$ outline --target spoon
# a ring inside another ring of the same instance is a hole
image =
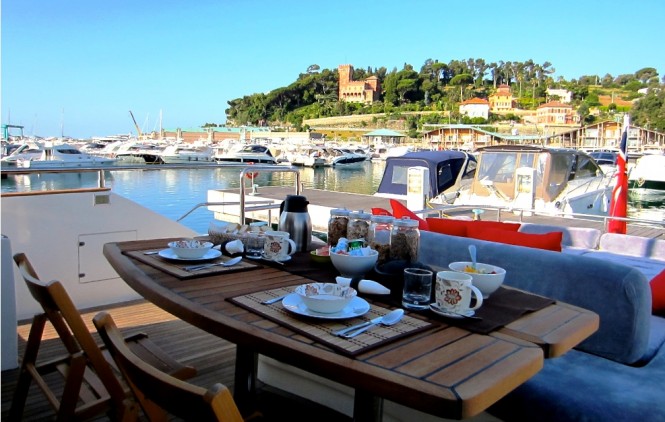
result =
[[[206,264],[183,267],[183,270],[188,271],[196,271],[213,267],[218,266],[229,267],[234,265],[238,263],[242,260],[242,256],[238,256],[227,261],[219,263]]]
[[[395,324],[401,320],[404,314],[404,310],[400,309],[396,309],[383,316],[372,319],[367,325],[363,326],[356,330],[349,333],[343,333],[338,335],[344,338],[351,338],[356,336],[367,330],[373,326],[381,324],[381,325],[390,326]]]
[[[469,245],[468,249],[471,257],[472,263],[472,267],[475,271],[477,267],[476,262],[477,264],[477,254],[475,245]]]

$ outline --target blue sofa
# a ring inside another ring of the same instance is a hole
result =
[[[651,315],[651,295],[648,279],[635,268],[605,260],[577,255],[503,244],[422,231],[419,261],[444,268],[452,261],[468,261],[468,245],[476,244],[479,261],[497,265],[507,269],[506,285],[546,296],[594,311],[601,317],[599,330],[573,350],[558,358],[548,359],[542,371],[491,407],[488,413],[507,421],[527,420],[540,421],[665,421],[665,318]]]

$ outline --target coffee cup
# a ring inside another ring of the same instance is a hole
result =
[[[294,254],[296,250],[296,245],[294,241],[289,238],[290,234],[284,231],[266,231],[263,252],[263,257],[269,260],[280,261],[284,261],[290,259],[290,255]]]
[[[436,305],[441,311],[462,315],[468,315],[472,311],[479,308],[483,302],[483,296],[479,289],[472,285],[472,276],[468,274],[464,273],[449,271],[439,271],[436,275],[435,297]],[[471,306],[472,296],[475,296],[475,304]]]

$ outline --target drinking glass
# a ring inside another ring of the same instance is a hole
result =
[[[265,237],[261,234],[252,232],[247,235],[246,244],[246,257],[252,259],[261,259],[264,248],[264,243]]]
[[[404,286],[402,298],[402,305],[406,308],[412,310],[423,310],[428,308],[431,298],[433,276],[433,272],[428,270],[416,268],[406,268],[404,271]]]

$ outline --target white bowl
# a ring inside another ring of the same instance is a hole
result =
[[[454,262],[449,264],[449,268],[454,271],[467,273],[472,276],[472,284],[478,288],[482,293],[484,298],[486,298],[500,287],[505,278],[506,272],[503,268],[489,264],[477,263],[476,267],[479,272],[473,273],[475,272],[465,271],[472,266],[472,262]]]
[[[197,259],[203,257],[212,247],[214,243],[195,240],[180,240],[178,241],[173,241],[168,243],[169,248],[180,258],[185,259]]]
[[[352,278],[357,276],[361,277],[374,268],[378,258],[378,252],[375,250],[371,250],[370,255],[366,256],[358,256],[348,255],[330,252],[330,257],[333,264],[342,276]]]
[[[338,312],[345,308],[357,294],[356,290],[350,287],[334,283],[310,283],[298,286],[295,291],[310,310],[321,313],[333,313]]]

